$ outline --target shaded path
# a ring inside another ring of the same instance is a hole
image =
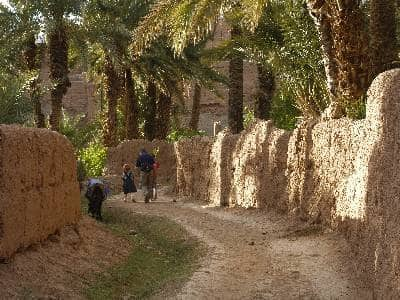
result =
[[[115,197],[107,204],[112,207],[123,207],[138,213],[165,216],[183,225],[189,232],[202,240],[208,245],[209,253],[203,260],[201,268],[197,270],[188,283],[173,296],[161,294],[154,298],[164,299],[168,297],[174,299],[339,299],[372,298],[367,290],[351,276],[352,263],[346,255],[349,251],[345,242],[335,234],[330,233],[320,234],[310,229],[299,231],[300,224],[296,224],[280,215],[254,210],[250,210],[202,207],[198,204],[179,202],[173,203],[171,198],[161,194],[160,199],[154,203],[123,203],[120,196]]]

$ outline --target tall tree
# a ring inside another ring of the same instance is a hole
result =
[[[342,117],[345,113],[344,108],[359,100],[365,93],[370,84],[371,76],[370,59],[368,51],[369,40],[366,25],[366,17],[363,7],[363,2],[359,0],[345,1],[323,0],[308,0],[308,7],[312,15],[316,16],[317,24],[321,37],[322,48],[325,60],[325,69],[330,92],[332,97],[333,108],[331,111],[331,117]]]
[[[197,131],[198,129],[199,121],[200,117],[201,99],[201,95],[202,89],[200,84],[196,83],[195,82],[194,89],[193,101],[192,105],[191,116],[189,124],[190,129]]]
[[[167,137],[169,133],[170,129],[171,117],[172,97],[170,94],[164,93],[160,93],[159,98],[159,100],[157,106],[157,120],[156,124],[157,124],[156,138],[160,139],[161,140],[165,140]]]
[[[39,79],[38,74],[31,79],[30,84],[29,94],[34,107],[35,117],[35,123],[38,128],[45,128],[46,124],[45,123],[45,118],[41,106],[41,93],[39,83]],[[38,73],[38,58],[40,54],[41,49],[35,43],[36,39],[34,34],[31,34],[27,41],[26,49],[24,54],[28,69],[32,73],[30,74]]]
[[[126,137],[128,140],[135,139],[139,139],[139,116],[138,101],[135,89],[131,68],[127,68],[125,71],[125,119]]]
[[[106,53],[105,60],[105,70],[104,70],[106,77],[106,94],[108,103],[107,120],[107,124],[106,131],[104,137],[104,144],[109,147],[115,146],[118,144],[117,125],[117,112],[118,100],[120,96],[121,86],[121,81],[120,76],[115,67],[112,59],[110,55]]]
[[[51,105],[52,109],[50,117],[50,125],[52,130],[59,131],[59,129],[62,113],[62,100],[71,84],[68,77],[69,70],[68,69],[68,38],[65,23],[62,16],[62,15],[55,16],[55,22],[48,35],[49,42],[50,68],[50,78],[52,83],[51,94]]]
[[[259,63],[257,67],[258,71],[259,91],[256,99],[255,116],[256,118],[264,120],[269,120],[271,116],[272,99],[274,95],[276,86],[275,85],[275,77],[272,71],[266,66]]]
[[[157,87],[154,82],[149,82],[147,88],[147,96],[145,108],[144,112],[144,117],[145,121],[144,126],[144,133],[147,140],[151,141],[155,139],[156,135],[157,123],[156,125],[157,115]]]
[[[380,73],[391,68],[393,62],[398,60],[398,47],[396,31],[396,0],[370,0],[369,6],[370,14],[370,25],[371,47],[371,51],[372,71],[374,77]]]
[[[228,124],[231,131],[234,134],[240,133],[244,129],[243,120],[243,58],[240,54],[234,53],[230,60],[229,65],[229,94],[228,117]],[[234,26],[231,30],[231,35],[232,39],[240,37],[242,32],[239,26]]]

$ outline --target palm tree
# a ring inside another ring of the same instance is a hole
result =
[[[57,16],[54,26],[50,31],[48,35],[49,42],[50,68],[50,78],[52,83],[51,94],[51,105],[52,109],[50,117],[50,125],[52,130],[59,131],[59,127],[62,114],[62,100],[71,84],[68,77],[69,70],[68,69],[68,38],[66,30],[66,26],[62,17]]]
[[[134,37],[136,50],[140,53],[144,49],[150,45],[155,39],[162,35],[166,35],[171,41],[172,47],[178,54],[182,53],[187,45],[201,41],[210,34],[220,18],[221,12],[229,12],[236,11],[240,6],[241,21],[246,24],[248,28],[254,28],[259,18],[262,14],[266,1],[261,0],[257,1],[246,0],[238,1],[212,1],[186,0],[182,1],[170,0],[158,1],[150,13],[136,30]],[[229,104],[228,113],[229,127],[233,133],[239,133],[243,128],[243,59],[240,55],[236,55],[230,59],[229,76],[230,80],[229,89]],[[235,20],[231,33],[232,37],[240,36],[241,32],[239,24]]]
[[[40,99],[41,99],[40,91],[39,80],[38,76],[35,76],[30,83],[30,97],[34,107],[35,117],[35,123],[38,128],[44,128],[46,127],[44,114],[42,112]],[[26,49],[24,54],[28,69],[32,73],[38,72],[38,56],[41,50],[35,43],[36,39],[34,34],[32,34],[27,41]]]
[[[51,92],[51,101],[52,111],[50,117],[50,125],[52,130],[59,131],[59,129],[62,113],[62,100],[71,84],[68,77],[69,70],[68,69],[68,43],[69,39],[68,32],[68,24],[75,21],[70,16],[79,16],[81,8],[85,1],[73,0],[67,0],[63,1],[51,0],[27,1],[21,0],[29,5],[35,7],[39,17],[43,17],[46,27],[46,31],[48,42],[48,47],[50,59],[50,77],[52,85]]]
[[[200,84],[196,83],[195,82],[194,89],[193,102],[192,107],[191,116],[189,124],[190,129],[194,130],[192,131],[197,131],[198,129],[199,121],[200,117],[201,99],[201,94],[202,88]]]
[[[366,16],[363,7],[363,2],[358,0],[342,2],[338,2],[333,0],[308,0],[308,7],[311,14],[315,16],[316,22],[321,38],[322,49],[325,59],[325,69],[334,108],[331,115],[333,117],[340,117],[345,113],[344,108],[359,100],[366,92],[371,80],[371,75],[370,60],[368,52],[368,46],[369,42],[368,33],[366,26]]]
[[[390,69],[393,64],[398,58],[398,48],[396,30],[396,0],[370,0],[369,6],[370,16],[371,53],[372,69],[373,77],[386,70]]]
[[[127,68],[125,71],[125,119],[126,137],[128,140],[135,139],[139,138],[139,133],[138,114],[139,116],[138,102],[135,89],[132,72],[131,68]]]
[[[154,82],[149,82],[147,88],[147,101],[145,106],[144,115],[145,122],[144,125],[144,134],[147,140],[151,141],[155,139],[156,135],[157,123],[156,125],[157,115],[157,87]]]
[[[271,116],[272,99],[274,95],[276,87],[275,82],[275,77],[271,69],[261,64],[257,64],[258,71],[259,91],[256,99],[255,112],[255,117],[259,119],[265,120],[269,120]]]
[[[110,54],[106,54],[105,58],[105,62],[104,71],[106,78],[106,84],[105,82],[106,90],[106,96],[108,101],[107,122],[107,129],[105,133],[104,140],[104,144],[109,147],[115,146],[118,144],[117,133],[117,110],[118,100],[120,96],[121,92],[121,82],[120,75],[116,69],[113,61]]]
[[[244,129],[243,120],[243,57],[239,54],[234,53],[231,58],[229,64],[229,95],[228,122],[230,130],[234,134],[240,133]],[[233,40],[241,36],[242,32],[239,26],[234,26],[231,31],[231,37]]]
[[[156,134],[156,138],[162,140],[166,139],[169,133],[170,129],[171,112],[172,102],[172,98],[170,94],[164,93],[160,93],[157,108],[157,122],[156,120],[157,127]]]

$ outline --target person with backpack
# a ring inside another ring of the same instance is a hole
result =
[[[141,184],[144,195],[145,204],[146,202],[147,204],[152,197],[153,191],[153,183],[154,179],[153,172],[153,167],[155,162],[153,156],[149,154],[146,150],[147,149],[142,149],[137,159],[136,163],[136,167],[140,170],[141,174]]]

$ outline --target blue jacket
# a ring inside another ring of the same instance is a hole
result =
[[[153,169],[153,165],[155,162],[153,156],[147,153],[140,154],[136,162],[136,167],[138,167],[141,171],[145,172],[149,172]]]

